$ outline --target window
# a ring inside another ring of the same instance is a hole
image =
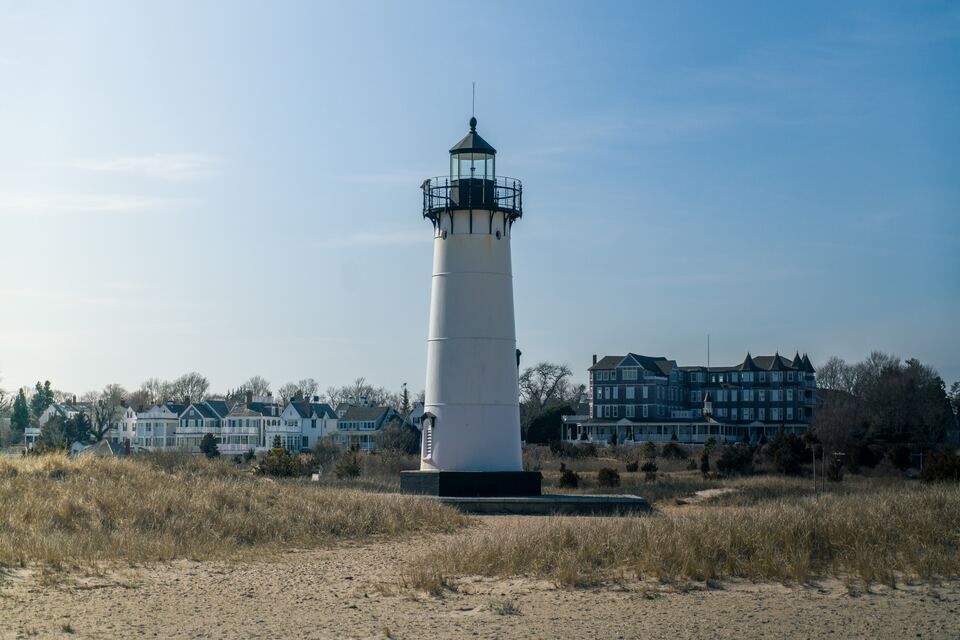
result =
[[[794,373],[792,372],[788,372],[787,375],[787,380],[788,382],[792,382],[794,379]]]
[[[618,399],[618,391],[619,387],[618,386],[614,386],[613,389],[613,393],[612,398],[614,399]]]
[[[642,386],[642,395],[643,399],[647,399],[648,397],[648,389],[650,389],[646,386]]]
[[[748,389],[747,390],[743,390],[742,395],[743,401],[746,402],[752,402],[753,400],[753,391]]]
[[[781,410],[778,408],[772,408],[771,411],[771,420],[775,421],[779,421],[781,418]]]
[[[730,390],[730,401],[732,402],[736,402],[738,393],[737,390]]]
[[[700,391],[691,391],[690,394],[690,402],[700,402],[701,398],[700,395]]]
[[[625,394],[626,399],[631,400],[635,398],[635,387],[633,386],[627,386],[626,389],[626,396]]]
[[[730,411],[731,417],[732,420],[736,421],[738,418],[738,409],[734,408],[733,407]]]
[[[617,380],[617,374],[616,370],[612,370],[610,371],[609,372],[610,380],[613,381]]]
[[[597,386],[599,387],[596,387],[596,396],[597,400],[602,399],[602,387]]]
[[[793,401],[794,397],[793,393],[793,389],[787,389],[786,392],[786,400],[789,401]]]
[[[611,389],[609,386],[604,388],[605,390],[604,394],[605,398],[609,400],[611,397]]]
[[[779,383],[782,382],[782,372],[775,372],[771,373],[771,381]]]
[[[764,372],[760,372],[759,375],[759,382],[766,382],[766,375]]]
[[[789,420],[793,420],[793,408],[789,406],[786,410],[786,419]]]
[[[604,405],[603,408],[603,418],[607,418],[611,417],[611,406],[609,405]]]
[[[611,417],[617,418],[619,413],[618,409],[619,409],[618,405],[614,405],[612,406]]]
[[[751,372],[744,372],[742,375],[742,381],[752,383],[753,381],[753,373]]]
[[[761,421],[765,420],[765,409],[760,407],[758,415],[758,419]]]
[[[626,405],[625,410],[625,417],[630,418],[636,417],[635,416],[635,406],[633,405]]]
[[[637,368],[624,368],[623,371],[623,380],[637,380]]]
[[[729,374],[729,378],[730,382],[737,382],[739,377],[739,374],[734,372]]]
[[[764,390],[759,390],[758,393],[758,399],[761,403],[766,401],[766,391]]]
[[[648,416],[648,405],[644,404],[646,405],[642,405],[642,416],[645,418],[649,417]]]
[[[781,396],[782,392],[779,390],[771,390],[771,398],[770,398],[772,402],[778,402],[782,400]]]

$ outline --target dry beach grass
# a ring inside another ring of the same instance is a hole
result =
[[[338,540],[400,535],[418,531],[453,531],[468,521],[456,511],[424,499],[344,488],[320,486],[304,481],[277,481],[251,475],[224,462],[186,456],[159,457],[143,460],[82,458],[51,455],[34,458],[0,459],[0,564],[22,565],[30,561],[63,564],[118,560],[135,562],[184,558],[199,559],[232,557],[245,551],[261,552],[285,548],[311,548]]]
[[[565,586],[581,586],[621,578],[711,581],[728,577],[801,583],[824,577],[837,577],[851,582],[895,584],[900,579],[935,579],[960,575],[960,489],[956,486],[882,486],[874,491],[862,490],[843,495],[772,498],[775,485],[754,483],[755,495],[750,498],[751,506],[713,506],[671,511],[652,517],[609,519],[587,518],[549,518],[537,527],[496,533],[478,531],[434,550],[411,563],[408,575],[412,584],[434,593],[450,584],[452,576],[530,576],[548,579]],[[717,501],[735,501],[735,493],[718,496]]]

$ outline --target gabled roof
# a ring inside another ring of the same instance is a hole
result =
[[[617,367],[619,363],[624,360],[625,356],[605,356],[587,370],[602,369],[612,369]]]
[[[792,368],[797,369],[801,369],[803,365],[802,366],[802,361],[798,351],[795,356],[791,363]]]
[[[669,360],[664,357],[652,357],[635,354],[630,352],[625,360],[629,358],[641,366],[646,370],[658,375],[669,376],[677,362]]]
[[[366,422],[370,421],[379,422],[385,418],[388,413],[393,410],[389,407],[382,407],[370,406],[366,407],[351,405],[340,405],[337,410],[338,415],[343,411],[343,415],[339,418],[341,424],[345,422]]]
[[[207,400],[203,403],[208,406],[216,415],[216,417],[223,418],[229,413],[229,408],[226,401],[217,399],[218,400]]]
[[[803,370],[808,373],[815,373],[815,370],[813,366],[806,353],[802,357]]]
[[[336,419],[338,414],[326,403],[313,403],[306,401],[292,401],[291,404],[297,413],[301,418],[310,418],[314,415],[321,418]]]
[[[186,405],[180,403],[168,402],[163,405],[163,406],[172,413],[176,414],[177,416],[181,415],[186,408]]]

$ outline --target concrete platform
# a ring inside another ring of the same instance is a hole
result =
[[[457,508],[465,513],[488,514],[547,515],[625,515],[649,512],[652,508],[644,498],[633,495],[569,495],[549,494],[538,496],[489,497],[437,497],[440,502]]]

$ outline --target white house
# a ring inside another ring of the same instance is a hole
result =
[[[179,423],[179,418],[186,408],[183,404],[169,402],[162,405],[156,405],[137,415],[135,445],[149,449],[172,448],[176,446],[176,434]]]
[[[248,392],[246,402],[236,404],[230,411],[222,423],[220,442],[218,446],[221,453],[227,455],[239,455],[249,450],[260,451],[270,447],[275,435],[279,435],[282,442],[294,442],[295,450],[299,449],[300,436],[298,428],[286,428],[281,425],[281,409],[271,395],[256,397]]]
[[[109,435],[110,442],[115,445],[119,445],[134,444],[136,437],[137,413],[133,408],[128,406],[123,408],[122,414],[114,423]]]
[[[314,396],[310,401],[302,400],[291,401],[281,414],[281,426],[291,431],[280,434],[285,447],[291,450],[307,450],[312,449],[320,438],[336,432],[338,425],[338,418],[336,412],[328,404],[319,402],[319,396]],[[299,441],[295,442],[293,429],[296,429],[295,434],[299,437]],[[269,444],[272,443],[271,435]]]

